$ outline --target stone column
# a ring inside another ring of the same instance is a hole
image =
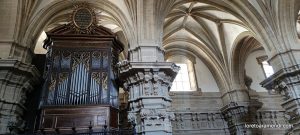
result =
[[[174,117],[173,113],[167,111],[171,104],[171,100],[168,93],[171,86],[171,84],[180,68],[173,63],[165,62],[132,62],[124,61],[119,64],[119,78],[123,84],[124,90],[129,91],[129,105],[128,118],[130,122],[136,124],[136,131],[138,134],[149,135],[171,135],[172,133],[171,121]]]
[[[282,106],[285,110],[288,117],[289,122],[292,126],[289,130],[289,132],[296,134],[300,134],[300,82],[300,66],[299,64],[292,66],[284,68],[283,68],[279,70],[271,76],[260,83],[264,87],[269,90],[274,90],[279,93],[283,96],[283,101]]]
[[[255,101],[251,101],[247,102],[232,102],[221,108],[221,112],[223,113],[224,117],[227,122],[229,130],[231,135],[252,135],[261,134],[259,129],[255,128],[253,128],[245,127],[245,125],[257,124],[256,117],[255,119],[256,113],[256,111],[263,105],[259,102]]]
[[[244,89],[233,90],[226,93],[223,97],[223,101],[225,102],[225,106],[221,108],[221,111],[224,117],[227,122],[230,133],[230,134],[235,135],[244,135],[261,134],[261,130],[257,128],[253,128],[245,127],[246,125],[257,124],[256,115],[257,110],[261,108],[263,104],[262,103],[258,101],[258,98],[255,91],[250,88],[251,82],[252,84],[252,79],[246,75],[245,76],[244,80],[246,88]]]
[[[12,133],[14,133],[23,130],[25,123],[23,119],[23,114],[26,109],[24,106],[26,99],[26,94],[34,89],[33,86],[39,82],[39,77],[40,75],[37,69],[33,65],[20,62],[18,60],[6,59],[0,59],[0,134],[10,133],[9,124],[11,127]]]

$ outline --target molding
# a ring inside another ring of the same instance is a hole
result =
[[[169,94],[169,96],[203,96],[203,92],[201,91],[170,91]]]
[[[262,56],[260,56],[256,58],[256,59],[258,63],[258,64],[262,64],[262,62],[268,59],[268,56],[266,55]]]
[[[35,79],[37,82],[40,75],[40,74],[36,67],[34,65],[28,64],[23,63],[15,59],[0,59],[0,69],[3,70],[10,70],[18,72],[22,74],[23,75],[27,75],[32,78],[30,79]]]
[[[261,82],[260,84],[268,90],[274,89],[275,87],[279,82],[281,80],[287,77],[297,76],[300,72],[300,64],[298,64],[293,66],[285,68],[284,68],[278,71],[272,75]]]
[[[279,56],[289,53],[293,52],[291,53],[296,52],[300,52],[300,49],[291,49],[281,52],[279,52],[270,57],[268,61],[272,61],[272,60],[276,59],[277,56]]]
[[[169,49],[166,51],[165,58],[166,59],[168,59],[173,57],[174,56],[183,56],[187,58],[194,64],[196,64],[196,58],[192,53],[192,52],[184,50],[185,49],[177,49],[179,50],[175,49]]]

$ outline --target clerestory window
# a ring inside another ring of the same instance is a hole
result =
[[[258,57],[257,60],[260,65],[261,65],[266,78],[267,78],[274,74],[274,71],[272,67],[268,62],[267,59],[269,57],[265,56],[260,56],[262,57]]]
[[[175,79],[174,78],[173,84],[170,91],[191,91],[191,87],[190,82],[188,69],[187,64],[181,63],[176,63],[177,66],[180,66],[180,69]]]
[[[274,74],[274,73],[273,69],[271,65],[269,65],[269,64],[266,60],[262,62],[262,66],[266,77],[268,78],[270,76]]]

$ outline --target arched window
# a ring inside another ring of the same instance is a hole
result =
[[[168,57],[167,61],[172,62],[181,67],[177,75],[172,84],[170,91],[197,91],[198,89],[195,72],[194,67],[195,61],[195,57],[191,56],[188,56],[179,54],[175,54]]]
[[[173,84],[170,91],[191,91],[190,81],[189,76],[187,64],[183,63],[176,63],[177,66],[180,66],[180,69],[176,77],[173,82]]]

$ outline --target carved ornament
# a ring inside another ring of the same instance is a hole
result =
[[[88,3],[80,3],[76,5],[74,5],[74,9],[73,12],[71,16],[71,28],[75,29],[76,32],[81,34],[85,34],[92,33],[92,29],[93,31],[94,27],[97,27],[96,22],[96,16],[94,10],[92,10]]]

